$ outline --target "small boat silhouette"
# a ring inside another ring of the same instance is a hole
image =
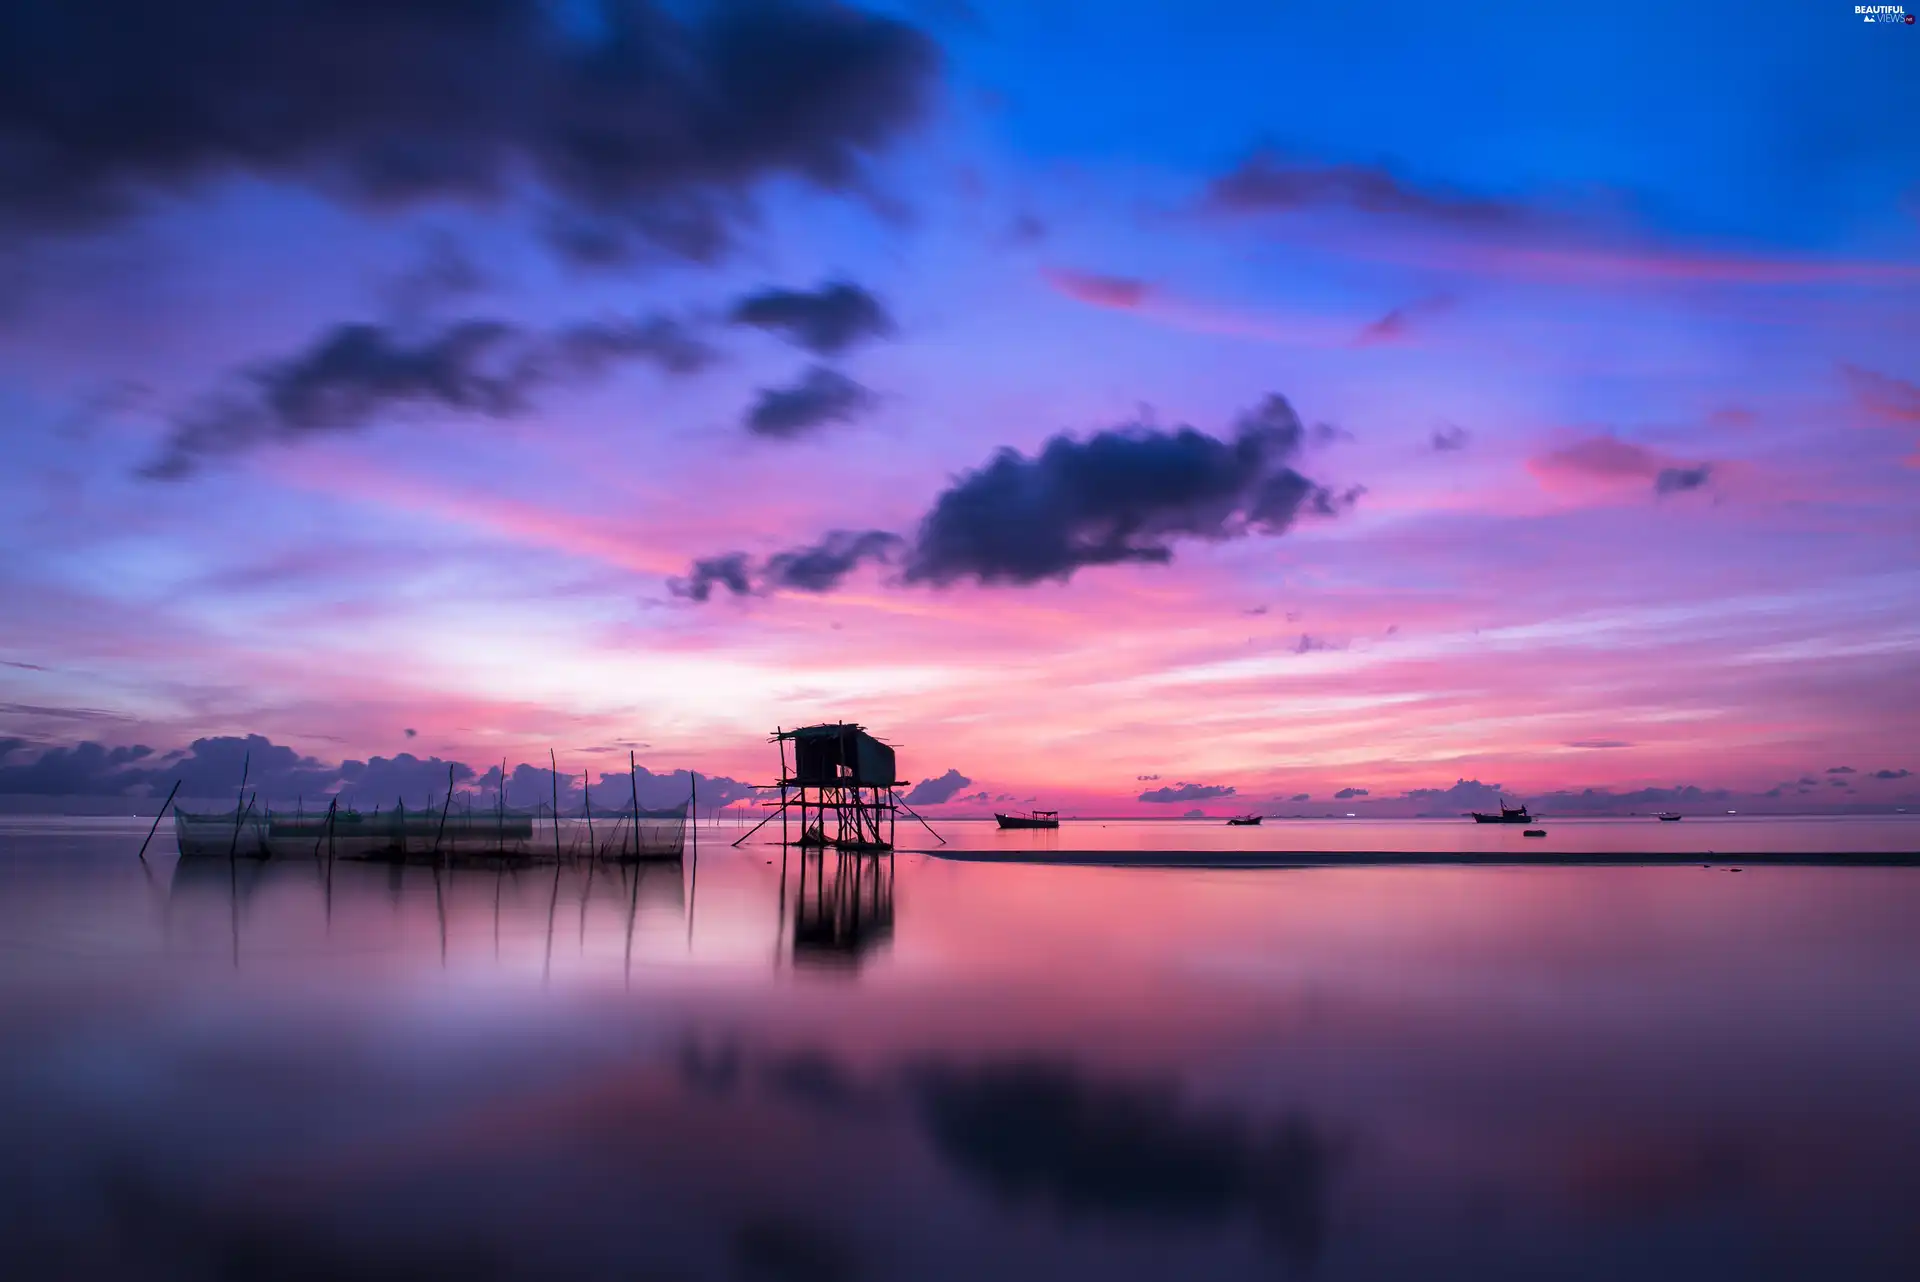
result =
[[[1680,821],[1683,817],[1680,813],[1674,812],[1661,812],[1656,815],[1657,819],[1664,822],[1675,822]]]
[[[1024,815],[1018,814],[1008,814],[996,812],[995,817],[1001,829],[1057,829],[1059,825],[1058,811],[1036,810]]]
[[[1528,824],[1534,821],[1525,804],[1515,807],[1509,807],[1502,800],[1499,814],[1492,814],[1481,812],[1470,812],[1476,823]]]
[[[1261,824],[1262,816],[1255,814],[1228,818],[1227,823],[1231,826],[1255,826]]]

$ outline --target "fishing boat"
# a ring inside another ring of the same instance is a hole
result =
[[[1261,822],[1262,816],[1255,814],[1228,818],[1226,822],[1231,826],[1258,826]]]
[[[1498,814],[1479,812],[1470,812],[1475,822],[1485,824],[1528,824],[1534,822],[1525,803],[1516,807],[1509,807],[1502,800]]]
[[[1676,822],[1682,819],[1682,814],[1675,812],[1663,812],[1656,815],[1657,819],[1664,822]]]
[[[1036,810],[1025,814],[1009,814],[996,812],[995,817],[1001,829],[1057,829],[1059,825],[1058,811]]]

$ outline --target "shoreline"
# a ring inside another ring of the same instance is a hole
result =
[[[1709,852],[1687,853],[1573,852],[1501,853],[1393,851],[1333,852],[1249,852],[1243,855],[1217,851],[1138,851],[1104,850],[1025,852],[986,850],[900,849],[899,854],[926,855],[955,862],[1137,868],[1234,869],[1336,868],[1346,866],[1659,866],[1882,867],[1920,867],[1920,852]]]

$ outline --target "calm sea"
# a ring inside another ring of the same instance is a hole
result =
[[[11,1278],[1067,1279],[1317,1278],[1904,1279],[1920,1276],[1920,868],[1734,866],[1122,868],[787,853],[702,827],[699,859],[645,866],[446,872],[295,860],[178,863],[163,831],[145,869],[134,857],[146,821],[14,818],[0,821],[0,1276]],[[961,850],[1498,851],[1519,834],[1462,823],[1268,822],[1256,830],[1192,823],[1070,824],[1054,835],[941,825]],[[1691,819],[1544,823],[1568,851],[1914,850],[1913,820]]]

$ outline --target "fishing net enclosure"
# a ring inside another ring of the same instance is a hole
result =
[[[665,809],[630,809],[607,814],[563,813],[556,817],[551,810],[395,808],[366,812],[336,807],[324,812],[271,812],[249,808],[223,812],[173,812],[180,855],[272,858],[296,856],[399,860],[506,858],[530,861],[589,858],[679,859],[685,847],[687,806]]]

